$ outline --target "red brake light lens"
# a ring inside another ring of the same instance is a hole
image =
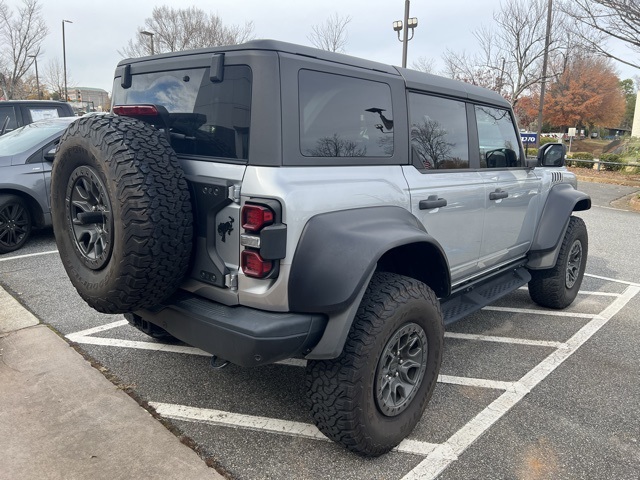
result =
[[[269,274],[273,267],[273,262],[269,260],[264,260],[257,251],[246,249],[241,253],[241,266],[243,271],[246,276],[257,278],[263,278]]]
[[[156,107],[152,105],[117,105],[119,106],[114,106],[112,110],[114,114],[122,116],[158,116],[158,111]]]
[[[266,226],[271,225],[274,221],[275,217],[273,211],[267,207],[259,205],[246,204],[242,210],[242,227],[246,230],[252,232],[257,232]]]

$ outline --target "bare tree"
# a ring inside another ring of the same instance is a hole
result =
[[[64,79],[64,71],[63,66],[58,58],[56,58],[49,61],[44,68],[43,77],[43,82],[55,100],[56,99],[64,99],[64,88],[65,84]],[[67,81],[68,85],[72,85],[74,83],[68,70],[67,71]]]
[[[146,19],[144,25],[119,53],[126,57],[137,57],[151,54],[150,46],[152,40],[154,44],[154,53],[172,52],[200,48],[237,44],[250,40],[253,33],[253,22],[246,22],[244,26],[234,25],[225,25],[220,17],[214,13],[210,13],[193,6],[185,9],[162,6],[153,8],[151,17]],[[140,32],[149,31],[153,33],[152,39]]]
[[[15,98],[21,94],[20,90],[21,80],[33,65],[34,59],[29,56],[40,54],[41,45],[48,32],[46,25],[41,15],[41,7],[37,0],[23,0],[22,6],[17,8],[17,15],[5,4],[4,0],[0,0],[0,86],[3,96],[7,99]]]
[[[412,68],[416,70],[428,73],[435,73],[435,60],[424,56],[421,56],[411,64]]]
[[[636,55],[640,54],[640,5],[637,0],[573,0],[562,2],[559,8],[573,20],[571,28],[575,36],[584,47],[597,54],[640,69],[640,58],[630,59],[614,53],[610,50],[606,42],[607,39],[616,39],[621,41]]]
[[[344,52],[348,41],[347,26],[353,19],[349,16],[340,16],[337,12],[328,17],[324,23],[312,26],[312,31],[308,36],[309,41],[317,48],[333,52]]]
[[[474,32],[480,49],[479,53],[471,55],[465,52],[457,53],[449,50],[444,54],[445,71],[448,76],[495,90],[506,96],[515,105],[520,97],[542,81],[542,63],[544,52],[546,30],[547,0],[534,0],[528,3],[523,0],[506,0],[494,14],[494,28],[482,27]],[[566,37],[560,15],[556,14],[553,20],[555,34],[550,45],[550,56],[553,58],[566,52]]]

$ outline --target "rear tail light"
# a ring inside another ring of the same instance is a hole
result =
[[[242,252],[241,259],[241,266],[243,271],[246,276],[257,278],[265,278],[271,271],[274,264],[272,260],[264,260],[261,256],[258,251],[246,249]]]
[[[274,223],[275,216],[273,211],[268,207],[260,205],[246,204],[242,210],[242,227],[249,232],[258,232],[263,228]]]

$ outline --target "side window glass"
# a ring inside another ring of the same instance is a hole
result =
[[[466,108],[463,102],[420,94],[409,94],[410,116],[410,134],[413,158],[423,165],[425,169],[460,169],[469,168],[469,156],[467,122]]]
[[[391,157],[394,151],[393,136],[393,118],[390,86],[383,83],[338,75],[305,70],[299,72],[300,143],[302,156],[312,157]]]
[[[509,111],[492,107],[480,106],[476,106],[475,111],[476,115],[479,139],[480,157],[480,166],[483,168],[501,168],[518,167],[522,166],[522,160],[520,157],[520,149],[518,139],[514,125]]]
[[[15,129],[17,127],[16,118],[15,112],[13,106],[0,106],[0,129],[4,124],[8,116],[9,120],[7,126],[7,131]]]

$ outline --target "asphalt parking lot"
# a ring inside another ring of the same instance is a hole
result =
[[[395,451],[376,459],[363,459],[326,440],[310,422],[305,402],[303,362],[293,361],[252,369],[230,366],[222,370],[211,370],[208,355],[184,344],[162,344],[131,328],[121,316],[99,314],[86,306],[71,287],[62,268],[51,232],[42,232],[25,249],[10,256],[0,256],[0,283],[42,321],[52,326],[116,377],[124,388],[128,388],[197,443],[202,454],[213,459],[230,479],[366,478],[403,479],[451,478],[599,478],[637,479],[640,468],[640,357],[639,353],[640,259],[634,250],[640,229],[640,214],[612,209],[609,202],[634,190],[593,184],[580,184],[594,199],[594,209],[580,214],[587,223],[591,242],[586,276],[578,300],[566,311],[551,311],[535,306],[525,290],[516,291],[496,304],[448,327],[442,372],[432,400],[418,428]]]

